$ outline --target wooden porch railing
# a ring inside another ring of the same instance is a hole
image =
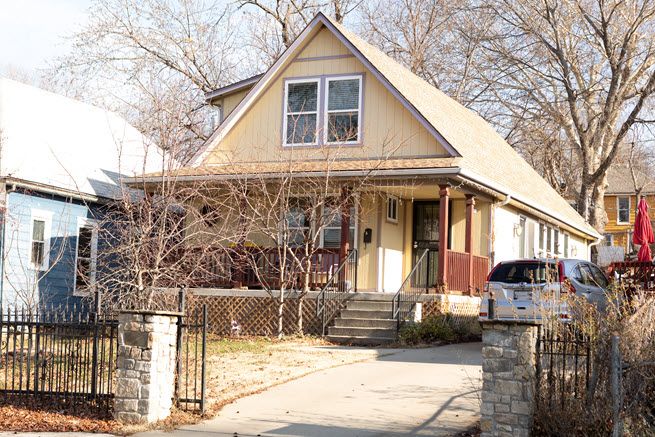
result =
[[[279,288],[280,255],[276,248],[249,248],[209,251],[200,254],[197,249],[190,248],[175,254],[176,259],[187,259],[182,263],[187,265],[188,271],[194,272],[186,282],[189,287],[212,288],[231,288],[235,286],[241,286],[251,288],[263,288],[262,282],[267,283],[270,288]],[[309,276],[309,288],[313,290],[320,290],[329,280],[331,276],[341,263],[338,249],[322,249],[315,250],[311,256]],[[306,277],[299,267],[288,270],[287,274],[294,288],[301,288]],[[287,263],[291,265],[291,256],[287,254]],[[296,256],[302,260],[301,248]]]
[[[469,285],[471,293],[474,295],[480,294],[483,289],[489,269],[489,259],[486,257],[473,255],[472,271],[472,282],[469,284],[470,274],[469,257],[469,253],[447,250],[447,260],[447,286],[449,291],[457,291],[465,293],[469,293]]]
[[[613,278],[619,283],[629,289],[641,289],[645,291],[655,291],[655,265],[650,262],[626,261],[624,262],[613,262],[608,268],[608,274],[611,280]]]

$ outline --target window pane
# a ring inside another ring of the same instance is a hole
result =
[[[334,228],[324,229],[324,248],[336,248],[340,247],[340,229]]]
[[[45,222],[41,220],[34,220],[33,223],[33,231],[32,240],[37,241],[44,241],[45,237]]]
[[[88,288],[90,284],[91,263],[90,259],[78,258],[76,274],[76,289],[81,289]]]
[[[358,112],[350,112],[348,113],[344,113],[328,114],[328,142],[341,142],[358,141]]]
[[[316,133],[317,121],[316,114],[305,114],[301,115],[287,115],[287,144],[311,144],[316,143]]]
[[[92,233],[92,228],[88,227],[83,227],[79,229],[78,242],[78,257],[91,258]]]
[[[301,208],[297,207],[292,207],[287,213],[287,218],[286,218],[289,228],[302,228],[307,226],[307,219],[305,216],[304,212]]]
[[[318,96],[318,82],[307,82],[305,83],[292,83],[288,84],[288,101],[287,112],[311,112],[317,110]]]
[[[627,197],[618,197],[618,221],[628,223],[630,216],[630,199]]]
[[[328,110],[344,110],[359,109],[359,79],[348,79],[346,80],[335,80],[329,82],[328,103]]]
[[[40,266],[43,264],[44,256],[44,242],[40,242],[34,241],[32,244],[32,249],[31,260],[32,264],[36,266]]]

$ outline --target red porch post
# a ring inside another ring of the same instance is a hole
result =
[[[341,239],[340,248],[340,264],[345,259],[348,253],[349,247],[350,225],[350,210],[351,206],[350,195],[350,191],[348,187],[343,187],[341,193],[341,218],[340,241]]]
[[[439,240],[438,263],[438,287],[444,294],[447,290],[448,272],[448,260],[447,251],[448,247],[449,217],[449,185],[439,185],[440,189],[439,193],[440,197],[439,208]]]
[[[473,287],[473,264],[472,241],[473,216],[475,204],[475,197],[471,194],[466,194],[466,220],[465,243],[465,251],[468,255],[468,291],[469,295],[472,295]]]

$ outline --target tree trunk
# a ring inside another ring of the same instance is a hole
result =
[[[280,287],[280,295],[278,301],[278,337],[280,340],[283,336],[284,323],[283,321],[284,307],[285,303],[284,298],[284,291],[283,287]]]
[[[604,203],[604,198],[607,186],[606,177],[603,177],[599,184],[594,187],[591,198],[591,207],[589,223],[600,233],[603,234],[606,225],[608,221]]]
[[[303,329],[303,313],[304,295],[302,294],[298,297],[297,318],[298,322],[297,323],[297,333],[300,337],[304,336]]]

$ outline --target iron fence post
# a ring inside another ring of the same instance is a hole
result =
[[[179,405],[179,398],[178,394],[179,388],[179,380],[182,373],[182,357],[183,335],[183,320],[186,308],[185,307],[185,288],[180,288],[178,295],[178,310],[180,314],[178,317],[176,343],[176,369],[174,393],[174,397],[176,405]]]
[[[620,383],[621,361],[619,346],[619,337],[615,332],[611,338],[611,387],[612,401],[613,423],[612,437],[618,437],[622,435],[622,425],[620,416],[622,400]]]
[[[201,395],[200,406],[201,414],[204,414],[205,410],[206,383],[206,342],[207,320],[207,304],[203,304],[203,315],[202,336],[201,375]]]
[[[98,356],[98,337],[99,333],[98,326],[100,307],[100,291],[96,289],[95,293],[95,297],[93,319],[92,319],[94,326],[94,333],[92,355],[92,366],[91,385],[91,394],[94,399],[97,397],[97,378]]]

